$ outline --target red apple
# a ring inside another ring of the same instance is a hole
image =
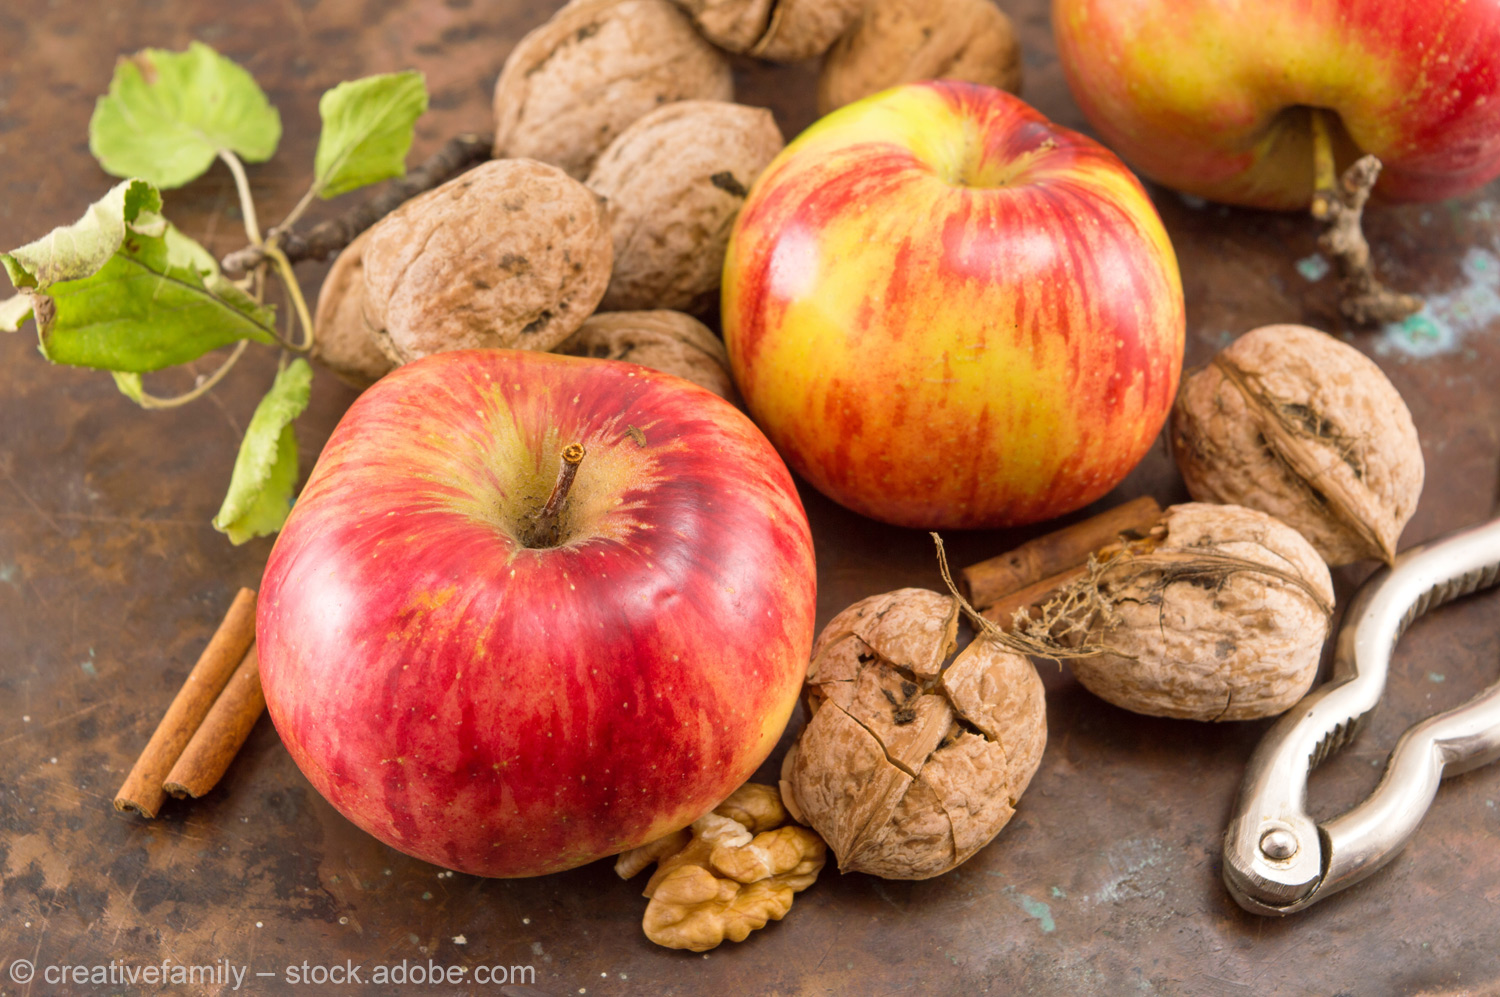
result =
[[[274,547],[261,590],[257,635],[267,705],[286,746],[312,785],[353,822],[394,847],[441,866],[479,875],[513,877],[563,870],[646,842],[694,821],[746,780],[777,743],[801,685],[813,637],[815,577],[810,529],[788,471],[761,433],[734,406],[686,381],[627,363],[495,350],[442,353],[397,369],[360,397],[337,426]],[[557,483],[563,448],[574,442],[585,448],[551,545],[533,519]]]
[[[1084,136],[1052,124],[1020,100],[997,89],[955,81],[903,86],[849,105],[821,120],[791,144],[759,177],[737,221],[724,271],[723,323],[736,380],[754,416],[792,466],[832,499],[879,520],[915,527],[993,527],[1048,519],[1085,505],[1106,493],[1138,463],[1158,434],[1175,397],[1183,351],[1185,306],[1170,239],[1142,187],[1114,155]]]
[[[1141,171],[1166,185],[1216,201],[1279,209],[1306,208],[1313,194],[1314,172],[1309,108],[1324,108],[1335,116],[1340,169],[1363,152],[1377,155],[1385,166],[1377,189],[1396,199],[1436,199],[1460,194],[1500,175],[1500,2],[1490,0],[1053,0],[1053,20],[1059,54],[1074,96],[1101,137]]]

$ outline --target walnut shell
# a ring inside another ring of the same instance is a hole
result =
[[[319,292],[314,320],[315,339],[311,357],[330,369],[341,381],[353,388],[363,390],[394,368],[395,364],[382,352],[364,318],[363,250],[368,238],[368,231],[361,234],[339,253],[327,274]]]
[[[775,62],[793,62],[814,58],[824,53],[857,17],[866,0],[677,0],[678,4],[689,13],[704,36],[727,51],[749,55]]]
[[[1172,413],[1170,437],[1175,458],[1191,495],[1197,500],[1239,504],[1270,513],[1301,532],[1330,564],[1339,565],[1366,558],[1393,559],[1400,533],[1415,510],[1424,480],[1424,463],[1417,433],[1404,400],[1376,364],[1357,350],[1317,330],[1297,325],[1273,325],[1250,331],[1221,352],[1210,365],[1186,378]]]
[[[719,287],[731,229],[752,183],[785,143],[770,111],[717,101],[679,101],[656,110],[633,123],[603,153],[588,180],[588,186],[611,202],[615,264],[602,307],[612,311],[654,308],[683,309]]]
[[[401,206],[371,229],[364,251],[364,316],[384,352],[399,364],[442,351],[479,347],[550,350],[577,329],[593,311],[606,288],[613,259],[605,209],[596,195],[555,167],[528,160],[500,160],[483,164]]]
[[[1327,564],[1297,531],[1262,512],[1238,506],[1189,503],[1167,508],[1148,551],[1106,562],[1098,583],[1109,610],[1095,626],[1094,640],[1116,653],[1070,659],[1068,665],[1085,688],[1113,704],[1143,714],[1201,720],[1241,720],[1275,715],[1294,705],[1311,686],[1328,632],[1334,594]]]
[[[728,60],[695,31],[691,22],[670,0],[573,0],[518,44],[505,63],[494,93],[496,157],[525,157],[557,165],[576,178],[585,178],[599,155],[617,135],[638,118],[662,104],[683,99],[733,100],[733,83]]]
[[[574,334],[555,348],[554,352],[570,355],[626,361],[684,378],[728,400],[735,401],[737,397],[729,371],[729,360],[725,346],[713,332],[694,318],[680,312],[660,311],[600,312],[587,319]]]
[[[783,797],[791,811],[821,834],[838,857],[841,871],[859,870],[892,879],[924,879],[944,873],[971,857],[1004,827],[1039,764],[1046,736],[1043,687],[1030,660],[980,636],[954,657],[959,609],[956,599],[923,589],[904,589],[862,600],[833,618],[815,644],[804,693],[808,722],[782,765]]]
[[[1022,82],[1021,49],[1012,21],[990,0],[880,0],[867,5],[857,21],[827,52],[819,80],[818,113],[825,114],[862,98],[900,84],[929,79],[955,79],[993,86],[1019,95]]]

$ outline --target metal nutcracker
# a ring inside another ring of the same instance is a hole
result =
[[[1289,711],[1270,729],[1251,758],[1236,808],[1225,835],[1223,876],[1230,893],[1246,910],[1270,916],[1294,913],[1366,877],[1391,860],[1415,832],[1444,777],[1467,771],[1500,758],[1500,681],[1460,706],[1417,723],[1404,733],[1393,750],[1380,783],[1366,800],[1337,817],[1315,824],[1304,809],[1309,771],[1354,738],[1382,697],[1395,644],[1413,620],[1436,607],[1500,581],[1500,518],[1410,549],[1372,576],[1353,598],[1338,637],[1332,678]]]

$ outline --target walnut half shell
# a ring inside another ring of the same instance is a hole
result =
[[[903,589],[857,602],[830,621],[815,645],[803,697],[810,719],[782,765],[783,796],[794,815],[810,824],[829,842],[843,871],[862,871],[893,879],[924,879],[944,873],[970,858],[1004,827],[1040,762],[1046,736],[1043,686],[1030,661],[981,635],[955,656],[960,606],[955,598],[922,589]]]

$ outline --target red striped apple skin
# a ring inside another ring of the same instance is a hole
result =
[[[1020,100],[995,89],[952,81],[900,87],[843,108],[799,136],[760,176],[737,221],[724,271],[723,324],[736,379],[753,415],[793,468],[832,499],[860,513],[898,525],[929,528],[994,527],[1045,520],[1086,505],[1113,488],[1150,448],[1170,409],[1180,374],[1184,333],[1182,288],[1171,243],[1142,187],[1116,157],[1092,140],[1051,123]]]
[[[648,841],[696,819],[745,781],[768,754],[785,726],[803,677],[813,637],[815,578],[810,530],[788,471],[761,433],[733,406],[685,381],[625,363],[496,350],[438,354],[396,370],[359,398],[336,428],[273,549],[261,590],[256,632],[268,709],[291,755],[315,788],[354,823],[393,847],[438,865],[479,875],[515,878],[566,869]],[[547,499],[565,446],[573,441],[587,448],[564,512],[562,545],[532,550],[517,541],[517,523]]]
[[[1462,194],[1500,175],[1500,0],[1053,0],[1053,22],[1060,58],[1075,99],[1106,142],[1145,174],[1171,187],[1216,201],[1273,209],[1306,209],[1315,183],[1308,107],[1335,111],[1344,128],[1338,150],[1340,168],[1364,152],[1378,155],[1384,166],[1377,190],[1393,200],[1434,200]]]

